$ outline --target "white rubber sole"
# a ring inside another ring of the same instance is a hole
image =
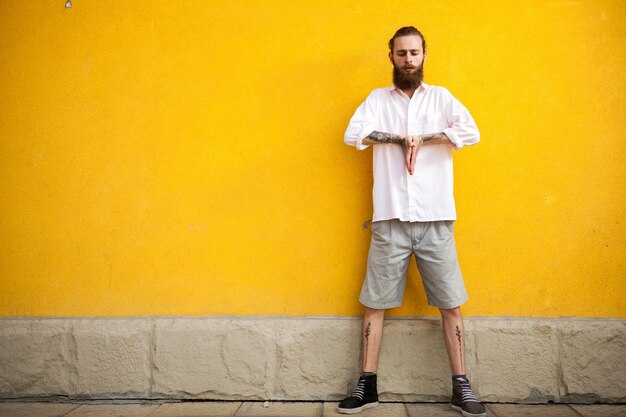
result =
[[[450,404],[450,407],[455,410],[461,412],[461,414],[465,417],[486,417],[486,411],[485,413],[475,414],[464,411],[461,407]]]
[[[341,408],[337,407],[337,411],[342,414],[356,414],[364,410],[371,408],[373,408],[379,405],[379,402],[371,402],[373,403],[369,403],[357,408],[349,409]]]

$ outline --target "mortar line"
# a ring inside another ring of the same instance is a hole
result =
[[[154,369],[155,367],[154,352],[156,348],[155,338],[156,336],[156,323],[152,318],[150,321],[150,330],[148,347],[149,351],[148,353],[149,371],[149,379],[148,396],[151,397],[154,391]]]
[[[80,384],[80,374],[78,370],[78,350],[75,332],[76,322],[77,321],[73,320],[69,322],[69,342],[70,366],[71,371],[70,374],[70,383],[72,391],[69,396],[76,396],[78,392]]]
[[[556,356],[555,361],[556,369],[556,373],[557,393],[559,401],[569,394],[567,385],[565,383],[565,378],[563,372],[563,366],[562,362],[564,354],[563,349],[563,344],[561,339],[562,329],[559,323],[555,323],[554,330],[556,341]]]

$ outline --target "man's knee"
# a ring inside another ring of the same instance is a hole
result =
[[[366,307],[365,308],[365,316],[371,318],[377,318],[384,317],[386,309],[377,309]]]
[[[449,309],[445,309],[441,308],[439,310],[441,314],[442,318],[460,318],[461,316],[461,309],[460,307],[461,306]]]

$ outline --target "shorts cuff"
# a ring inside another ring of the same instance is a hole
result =
[[[439,302],[435,303],[429,301],[428,303],[429,305],[437,308],[446,309],[450,309],[459,307],[468,301],[468,297],[463,298],[458,301]]]
[[[400,307],[403,303],[380,303],[372,302],[368,300],[366,300],[360,297],[359,302],[366,307],[374,309],[388,309]]]

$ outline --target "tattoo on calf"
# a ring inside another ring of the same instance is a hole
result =
[[[367,361],[368,353],[367,355],[368,345],[368,341],[370,333],[371,323],[372,322],[368,322],[364,332],[364,369],[367,365]]]
[[[462,360],[463,355],[462,348],[461,332],[458,325],[456,327],[456,334],[459,344],[460,356]]]

